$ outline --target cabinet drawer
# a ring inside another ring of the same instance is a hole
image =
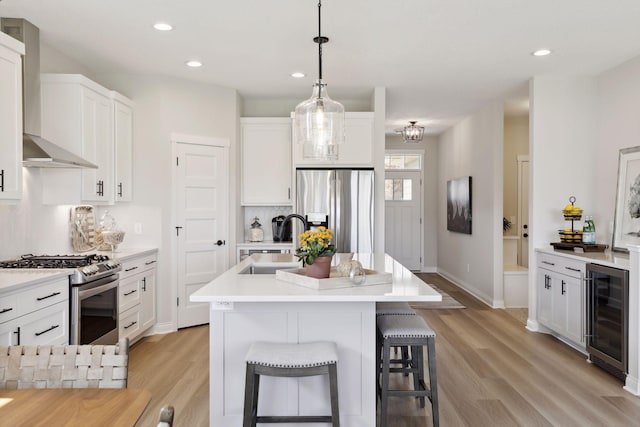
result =
[[[122,263],[122,269],[119,276],[121,280],[151,268],[155,268],[157,261],[157,254],[152,254],[146,256],[133,258]]]
[[[121,314],[119,321],[119,339],[126,338],[132,339],[137,336],[140,332],[141,324],[141,315],[140,306],[136,306]]]
[[[538,254],[538,267],[550,270],[562,274],[577,278],[583,278],[586,272],[586,262],[577,260],[570,259],[565,257],[542,253]]]
[[[69,329],[68,320],[68,306],[67,302],[61,302],[59,303],[30,314],[24,316],[20,319],[20,345],[37,345],[66,344],[68,341],[68,333]]]
[[[16,295],[18,296],[20,305],[22,307],[21,314],[26,314],[63,301],[68,301],[69,297],[69,282],[67,278],[64,278],[50,283],[27,290]]]
[[[142,275],[135,275],[119,281],[119,287],[118,294],[119,314],[139,304],[141,296],[141,288],[140,284]]]
[[[0,323],[6,322],[19,316],[18,299],[18,294],[11,294],[13,295],[4,296],[0,297]]]

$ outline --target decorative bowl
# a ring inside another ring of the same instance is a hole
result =
[[[102,239],[105,244],[110,246],[112,251],[115,251],[120,243],[122,243],[126,232],[119,230],[105,230],[101,232],[102,236]]]

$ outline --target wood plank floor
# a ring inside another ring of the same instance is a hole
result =
[[[640,399],[622,390],[622,383],[596,366],[586,363],[585,357],[552,337],[527,331],[521,323],[503,310],[492,310],[438,275],[429,275],[429,281],[460,301],[467,309],[439,310],[418,310],[418,314],[424,317],[437,333],[437,361],[441,426],[640,426]],[[130,358],[129,387],[150,389],[153,397],[139,425],[153,426],[161,405],[170,403],[176,407],[176,426],[208,426],[208,326],[184,329],[176,333],[145,338],[132,347]],[[415,399],[394,397],[389,402],[389,427],[422,427],[431,425],[430,408],[420,409]],[[401,376],[396,375],[398,383],[406,380]]]

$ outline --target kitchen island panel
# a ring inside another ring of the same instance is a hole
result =
[[[211,371],[211,425],[241,426],[244,394],[245,356],[251,343],[259,341],[298,343],[326,340],[336,342],[339,354],[338,371],[338,381],[341,421],[342,425],[361,427],[375,425],[375,302],[349,302],[329,304],[325,302],[240,303],[236,302],[231,310],[211,310],[212,339],[210,349]],[[328,377],[324,376],[295,379],[264,377],[260,381],[259,415],[318,415],[330,413]]]

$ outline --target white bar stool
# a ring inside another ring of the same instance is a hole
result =
[[[336,343],[324,341],[319,342],[295,344],[258,342],[251,345],[246,357],[246,376],[243,427],[255,427],[257,423],[316,423],[321,422],[332,423],[333,427],[340,427],[338,401],[337,370],[338,353]],[[331,415],[323,416],[258,416],[258,396],[260,377],[262,375],[278,377],[302,377],[319,375],[328,374],[329,378],[331,409]]]

